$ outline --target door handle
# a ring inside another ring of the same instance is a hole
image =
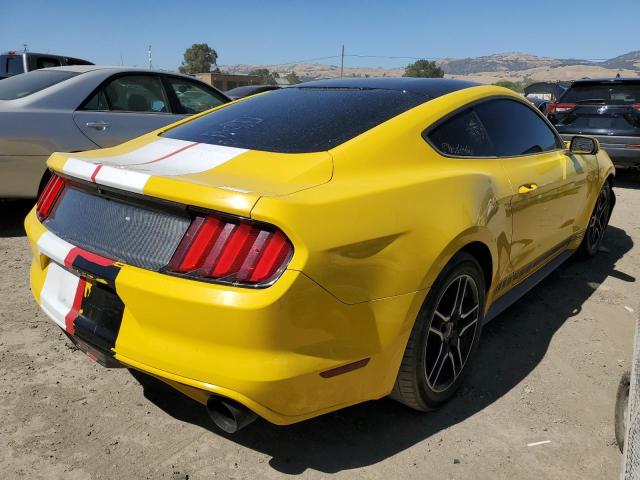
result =
[[[537,189],[538,185],[535,183],[527,183],[522,185],[521,185],[518,190],[519,195],[520,194],[526,194],[531,192]]]
[[[98,121],[96,122],[87,122],[86,125],[88,127],[93,128],[100,131],[103,131],[110,127],[110,124],[106,122],[102,121]]]

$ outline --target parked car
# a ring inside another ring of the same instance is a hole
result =
[[[33,52],[23,52],[9,51],[0,55],[0,79],[30,71],[40,69],[60,66],[77,65],[93,65],[93,63],[88,61],[76,58],[58,55],[37,53]]]
[[[534,95],[528,95],[524,97],[535,106],[539,110],[544,114],[546,114],[548,109],[548,105],[553,102],[551,100],[547,99]]]
[[[257,94],[258,93],[280,89],[282,87],[275,85],[251,85],[247,86],[242,86],[231,89],[225,92],[227,96],[233,100],[235,100]]]
[[[293,423],[356,403],[388,396],[422,412],[439,407],[456,393],[478,344],[483,324],[495,317],[574,253],[590,258],[598,251],[614,204],[612,163],[593,138],[574,136],[569,152],[549,121],[520,95],[504,88],[448,79],[381,78],[317,81],[259,95],[158,130],[114,148],[87,152],[54,154],[47,163],[55,173],[24,223],[34,256],[31,267],[31,287],[39,306],[91,358],[107,366],[125,365],[151,374],[206,405],[213,421],[230,433],[259,416],[278,424]]]
[[[524,95],[527,97],[536,97],[553,102],[557,101],[567,89],[570,85],[570,83],[564,82],[535,82],[524,87]]]
[[[182,75],[138,69],[90,65],[61,67],[38,70],[3,80],[0,84],[0,198],[14,197],[33,198],[48,179],[43,177],[46,159],[55,151],[78,151],[113,146],[196,113],[215,107],[230,101],[225,95],[207,84]]]
[[[607,152],[616,166],[625,167],[640,168],[640,78],[615,78],[613,79],[590,79],[573,82],[569,89],[559,98],[558,102],[548,107],[549,118],[565,140],[569,140],[575,135],[587,134],[596,137]]]

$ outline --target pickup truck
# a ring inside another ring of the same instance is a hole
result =
[[[60,55],[46,54],[31,52],[25,52],[9,51],[0,55],[0,79],[34,70],[45,68],[72,65],[93,65],[93,63],[85,60]]]

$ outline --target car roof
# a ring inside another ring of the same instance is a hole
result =
[[[473,82],[454,79],[436,78],[391,77],[379,77],[377,78],[348,78],[324,80],[307,82],[292,86],[295,88],[313,88],[360,89],[364,90],[373,89],[377,89],[405,91],[427,96],[433,98],[463,89],[481,85],[480,83]]]
[[[243,91],[266,90],[272,90],[279,89],[282,87],[275,85],[244,85],[242,86],[236,87],[232,89],[228,90],[228,92]]]
[[[611,84],[620,83],[640,83],[640,77],[622,77],[618,78],[614,77],[615,78],[598,78],[580,79],[573,82],[571,86],[580,85],[596,84],[600,84],[613,83]]]
[[[192,80],[199,81],[193,77],[176,72],[157,70],[150,70],[146,68],[99,65],[66,65],[68,66],[49,67],[51,68],[39,69],[45,71],[65,71],[79,73],[85,73],[100,70],[109,70],[110,73],[132,72],[151,73],[159,73],[179,76],[192,79]]]

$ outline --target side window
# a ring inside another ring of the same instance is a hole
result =
[[[169,104],[159,77],[152,75],[126,75],[117,77],[109,82],[89,99],[83,106],[83,110],[99,110],[160,113],[169,111]]]
[[[166,77],[168,82],[177,98],[183,113],[190,114],[198,113],[216,107],[226,102],[224,98],[216,95],[212,92],[193,82],[187,80],[174,77]]]
[[[94,93],[84,105],[82,110],[99,111],[108,111],[109,108],[104,91],[101,87],[96,93]]]
[[[54,57],[38,57],[36,63],[36,69],[48,68],[53,67],[61,66],[61,64],[60,60]]]
[[[443,154],[461,157],[488,157],[496,155],[490,140],[485,129],[472,108],[468,108],[447,119],[426,133],[426,139],[431,145]]]
[[[503,157],[517,156],[538,153],[563,148],[555,133],[532,109],[515,100],[505,99],[495,99],[475,105],[474,109],[485,128],[495,147],[498,156]]]

